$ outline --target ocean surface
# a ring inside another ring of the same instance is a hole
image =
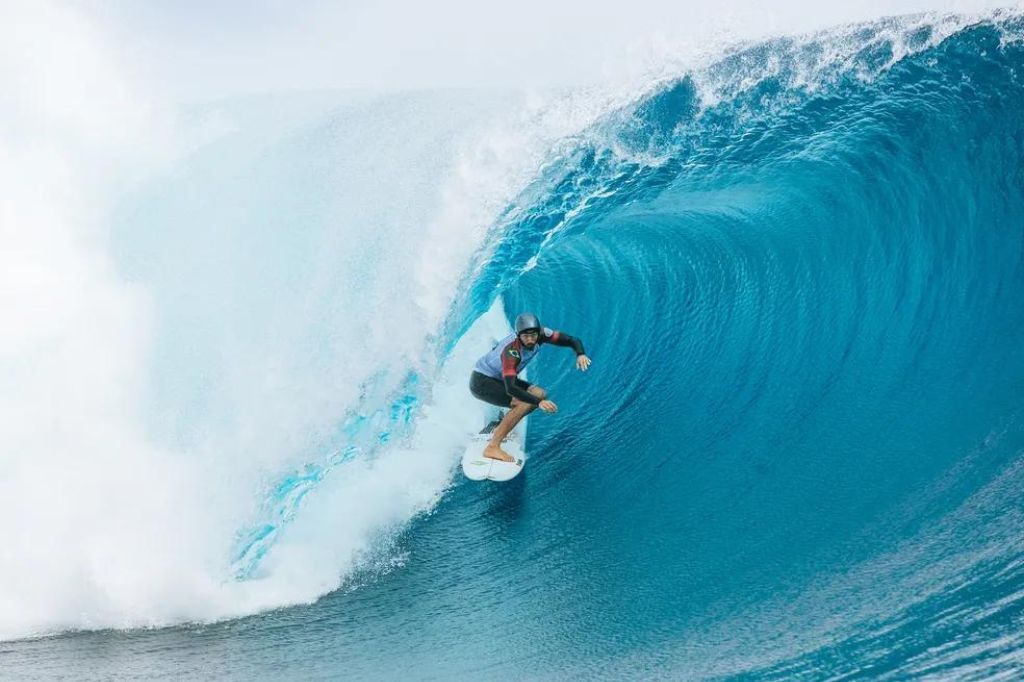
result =
[[[183,114],[206,137],[170,171],[136,186],[116,205],[106,246],[121,281],[143,295],[148,323],[131,467],[87,448],[79,453],[85,484],[12,522],[37,550],[9,555],[0,629],[0,678],[116,678],[561,680],[566,679],[1024,679],[1024,17],[1005,11],[978,17],[907,17],[721,49],[701,62],[614,91],[534,95],[466,91],[271,97],[212,103]],[[577,373],[570,350],[547,347],[530,371],[561,411],[529,416],[528,469],[508,485],[469,483],[456,466],[483,413],[466,390],[471,365],[521,310],[582,339],[594,366]],[[47,542],[51,518],[66,518],[73,535]]]

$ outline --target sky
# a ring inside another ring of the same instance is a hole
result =
[[[102,28],[126,65],[174,98],[183,100],[275,91],[352,88],[407,89],[464,87],[541,88],[598,84],[612,78],[625,78],[665,56],[697,52],[720,44],[770,35],[805,32],[865,19],[926,11],[973,11],[1012,4],[990,0],[863,0],[859,1],[759,0],[622,0],[616,3],[575,0],[520,0],[514,3],[488,3],[477,0],[438,0],[430,3],[309,0],[295,3],[277,0],[140,2],[130,0],[70,0]]]

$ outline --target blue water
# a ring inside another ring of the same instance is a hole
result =
[[[404,557],[399,567],[369,562],[319,601],[226,622],[147,631],[106,631],[3,644],[0,663],[18,674],[367,678],[554,679],[991,679],[1024,677],[1024,129],[1024,45],[1012,40],[1022,21],[1011,14],[965,27],[937,40],[927,22],[893,40],[892,24],[882,21],[851,33],[860,46],[841,61],[828,61],[826,39],[778,40],[728,53],[701,73],[683,74],[562,143],[496,221],[493,238],[464,279],[433,351],[444,357],[497,298],[509,312],[533,310],[546,325],[581,336],[594,363],[588,374],[574,372],[569,351],[549,348],[533,365],[531,380],[547,388],[561,412],[530,417],[528,471],[508,485],[477,485],[455,478],[431,513],[418,516],[391,539],[389,553]],[[265,522],[275,534],[303,510],[304,486],[344,474],[345,446],[371,451],[416,426],[417,405],[431,395],[415,380],[397,393],[382,391],[374,429],[359,431],[349,420],[308,469],[285,467],[233,550],[236,580],[257,576],[267,547],[251,548]],[[710,82],[721,97],[702,100]]]

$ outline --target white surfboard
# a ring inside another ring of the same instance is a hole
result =
[[[468,479],[475,480],[508,481],[517,476],[525,466],[526,456],[524,448],[525,438],[525,418],[502,443],[502,449],[515,458],[517,462],[506,462],[482,456],[483,451],[491,437],[494,429],[500,421],[501,412],[497,417],[493,418],[482,431],[474,435],[467,446],[462,458],[462,468]]]

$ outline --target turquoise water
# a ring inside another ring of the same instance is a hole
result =
[[[379,368],[367,350],[352,399],[330,414],[329,426],[295,446],[293,460],[268,467],[263,491],[225,549],[225,580],[251,583],[278,573],[274,558],[292,530],[314,540],[323,509],[307,502],[363,462],[416,438],[458,346],[475,321],[499,299],[508,311],[532,310],[546,325],[581,336],[595,364],[586,375],[573,372],[569,351],[547,349],[530,375],[561,407],[558,417],[531,416],[528,471],[509,485],[476,485],[453,476],[412,519],[389,524],[360,560],[327,570],[343,577],[318,600],[215,623],[67,634],[0,645],[0,664],[15,675],[393,679],[397,673],[421,679],[822,679],[989,678],[1024,675],[1024,517],[1024,405],[1024,46],[1014,40],[1021,19],[1003,15],[942,34],[943,22],[882,22],[812,39],[782,39],[729,52],[702,70],[681,74],[549,148],[543,164],[502,208],[416,363]],[[279,265],[283,247],[296,250],[318,271],[328,271],[323,238],[339,224],[301,198],[311,187],[291,171],[312,157],[344,185],[350,150],[364,144],[348,107],[324,112],[264,158],[271,211],[283,201],[314,214],[297,220],[308,245],[275,231],[239,281],[268,281],[268,300],[306,291],[301,267]],[[414,136],[402,113],[448,117],[447,94],[429,100],[370,101],[361,114]],[[430,192],[430,171],[448,147],[420,154],[419,181],[391,189],[396,200]],[[203,418],[184,411],[160,427],[167,440],[196,441]],[[302,344],[326,344],[353,319],[339,313],[306,328]],[[124,237],[124,268],[154,283],[153,269],[132,271],[154,253]],[[296,295],[309,311],[354,286],[329,280],[312,295]],[[378,278],[384,265],[343,267],[341,277]],[[209,347],[211,340],[177,338],[167,354]],[[389,248],[368,230],[350,237],[369,251]],[[217,404],[218,383],[212,378],[203,395]],[[370,217],[387,225],[403,219],[387,213]],[[178,301],[169,316],[197,313]],[[391,173],[417,159],[389,160]],[[492,115],[474,108],[467,121]],[[313,193],[331,197],[332,182]]]

